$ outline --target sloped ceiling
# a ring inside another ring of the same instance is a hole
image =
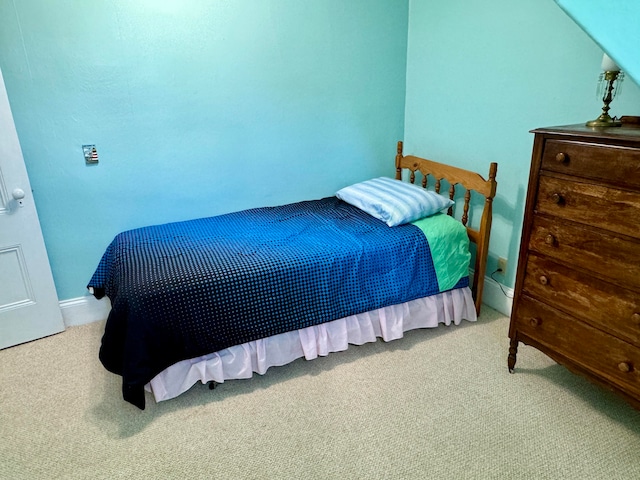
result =
[[[609,56],[610,56],[626,74],[628,78],[640,86],[640,23],[640,0],[617,0],[613,1],[595,0],[554,0]]]

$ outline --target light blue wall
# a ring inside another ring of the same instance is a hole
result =
[[[60,299],[80,296],[104,249],[115,234],[127,228],[325,196],[351,181],[391,172],[396,139],[405,138],[406,151],[485,172],[491,160],[500,163],[489,271],[500,255],[509,258],[509,272],[501,281],[513,286],[531,151],[533,127],[582,122],[597,117],[602,103],[594,96],[602,51],[552,0],[350,0],[187,0],[126,2],[65,0],[0,0],[0,60],[33,189]],[[629,79],[612,105],[612,115],[640,115],[640,89]],[[101,164],[85,167],[81,144],[97,143]]]
[[[626,73],[634,78],[636,82],[640,81],[640,58],[638,54],[640,50],[640,2],[636,0],[617,0],[613,2],[598,0],[554,0],[604,49]]]
[[[205,216],[247,208],[328,196],[351,181],[394,172],[395,142],[403,136],[408,0],[138,0],[129,2],[104,0],[0,0],[0,60],[60,299],[74,298],[85,294],[85,287],[106,246],[119,231],[145,225]],[[86,167],[80,145],[96,143],[101,163]]]
[[[602,55],[602,50],[551,0],[450,0],[444,1],[410,0],[405,131],[406,151],[426,154],[434,159],[485,172],[490,161],[498,162],[498,194],[494,204],[494,217],[488,271],[495,271],[497,257],[506,257],[509,261],[507,275],[495,278],[510,287],[514,285],[533,137],[529,130],[539,127],[580,123],[596,118],[601,112],[602,102],[595,96]],[[612,102],[611,116],[640,115],[640,89],[630,80],[624,83],[622,94]]]

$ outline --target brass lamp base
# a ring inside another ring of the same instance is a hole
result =
[[[611,118],[608,114],[601,114],[597,119],[586,122],[586,126],[591,127],[620,127],[623,123],[619,120]]]
[[[612,102],[614,95],[614,82],[618,81],[618,82],[622,81],[623,73],[618,71],[605,71],[601,77],[601,81],[605,81],[607,85],[605,94],[602,100],[604,104],[602,108],[602,114],[597,119],[586,122],[586,126],[591,127],[620,127],[622,123],[616,119],[615,120],[607,113],[610,109],[610,103]]]

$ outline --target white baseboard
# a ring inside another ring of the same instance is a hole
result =
[[[483,296],[483,303],[497,311],[507,316],[511,315],[513,302],[514,290],[499,283],[489,277],[485,276]]]
[[[99,301],[92,296],[88,295],[87,296],[61,301],[59,303],[64,320],[65,326],[76,326],[94,322],[106,320],[111,307],[109,299],[105,297]],[[513,289],[500,284],[489,277],[485,277],[483,297],[483,303],[497,311],[505,315],[510,316],[513,302]]]
[[[100,300],[95,299],[95,297],[89,295],[82,297],[60,301],[59,304],[62,314],[64,322],[66,327],[81,325],[98,321],[106,320],[111,307],[110,300],[106,297]]]

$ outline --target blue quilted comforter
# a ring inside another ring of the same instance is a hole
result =
[[[97,298],[107,294],[112,304],[100,351],[100,359],[106,369],[123,377],[123,397],[141,409],[145,403],[143,387],[158,373],[174,363],[246,342],[434,294],[440,292],[428,243],[420,229],[410,224],[392,228],[354,207],[334,197],[276,207],[262,208],[213,217],[136,229],[119,234],[107,248],[89,284]],[[467,286],[468,280],[465,276],[455,287]]]

